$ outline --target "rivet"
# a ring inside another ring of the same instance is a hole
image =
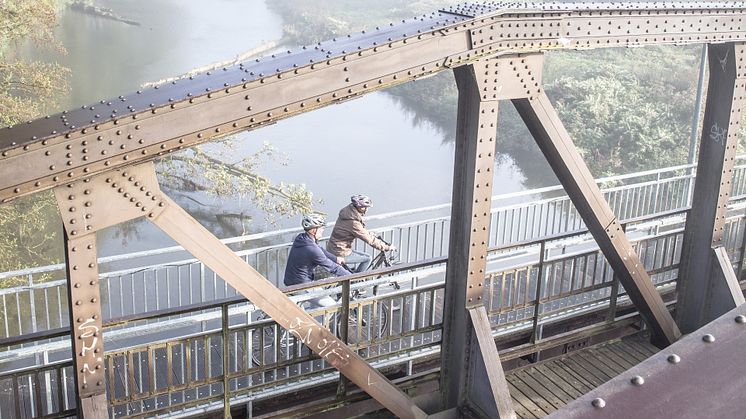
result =
[[[746,323],[746,316],[742,315],[737,315],[735,319],[735,322],[739,324],[743,324]]]
[[[634,376],[630,381],[633,385],[638,386],[639,386],[643,385],[645,381],[644,378],[638,375],[639,376]]]
[[[605,407],[606,403],[602,398],[594,398],[591,403],[593,407],[598,408],[596,409],[601,409]]]
[[[707,343],[711,343],[715,342],[715,337],[711,334],[707,334],[702,337],[702,340]]]
[[[667,357],[667,361],[672,364],[678,364],[681,360],[681,358],[679,356],[675,354],[672,354]]]

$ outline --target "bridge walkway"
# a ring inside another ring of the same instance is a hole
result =
[[[563,407],[569,403],[636,365],[659,351],[658,348],[649,343],[649,338],[643,334],[634,335],[571,352],[562,356],[515,369],[506,373],[506,377],[516,413],[519,418],[526,419],[541,418]]]

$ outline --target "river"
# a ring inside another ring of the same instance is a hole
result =
[[[270,162],[259,168],[259,173],[277,182],[304,184],[318,202],[315,209],[327,213],[332,220],[353,193],[364,193],[371,196],[375,203],[372,213],[380,213],[450,202],[454,146],[436,127],[426,123],[415,123],[414,116],[383,91],[305,114],[256,131],[239,134],[234,159],[253,153],[266,141],[280,152],[288,165]],[[244,52],[281,38],[283,22],[260,0],[242,1],[222,0],[202,1],[96,0],[95,5],[112,9],[117,15],[141,23],[135,26],[71,10],[63,11],[57,36],[69,52],[66,56],[44,58],[57,60],[72,69],[71,92],[64,107],[75,107],[136,90],[145,83],[171,77],[208,64],[231,59]],[[249,214],[254,219],[247,227],[247,232],[263,231],[296,225],[297,219],[280,218],[270,225],[246,197],[217,198],[201,193],[188,192],[171,195],[218,235],[229,234],[217,228],[213,214],[223,211]],[[141,221],[130,225],[126,232],[117,226],[99,234],[100,255],[104,256],[171,245],[172,241],[151,224]],[[504,193],[522,190],[524,177],[508,157],[495,166],[495,193]],[[222,146],[210,145],[207,149],[218,154]]]

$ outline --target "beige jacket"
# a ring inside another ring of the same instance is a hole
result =
[[[340,210],[339,215],[327,244],[327,250],[336,256],[345,257],[349,255],[352,251],[352,243],[355,238],[359,238],[373,247],[379,250],[388,250],[389,246],[379,239],[372,233],[367,230],[363,221],[362,214],[351,204]]]

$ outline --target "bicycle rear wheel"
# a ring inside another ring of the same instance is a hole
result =
[[[351,307],[349,317],[346,319],[338,318],[337,336],[341,338],[341,331],[345,322],[347,323],[348,337],[348,343],[354,346],[363,345],[384,337],[388,335],[389,307],[386,302],[378,302],[373,301],[357,304],[353,303],[353,307]]]

